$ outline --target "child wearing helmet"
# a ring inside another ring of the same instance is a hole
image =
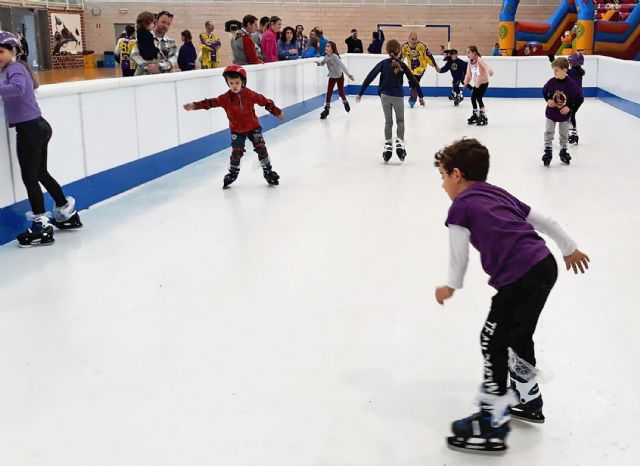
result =
[[[17,237],[20,247],[51,245],[54,241],[52,224],[61,229],[75,229],[83,226],[75,209],[75,199],[65,196],[59,184],[49,173],[47,167],[47,147],[52,135],[52,130],[48,122],[43,118],[35,97],[35,90],[39,85],[27,67],[15,59],[20,49],[20,41],[11,33],[0,30],[0,96],[3,100],[6,119],[9,127],[15,127],[17,138],[17,156],[23,180],[32,210],[25,215],[32,222],[31,226]],[[55,202],[53,219],[45,211],[44,198],[39,184],[45,187]]]
[[[232,151],[229,172],[224,178],[223,189],[228,188],[238,177],[240,170],[240,163],[245,151],[245,143],[247,138],[252,142],[263,169],[263,175],[269,185],[275,186],[279,185],[279,176],[272,168],[259,121],[253,105],[259,105],[281,120],[285,119],[283,112],[270,100],[246,87],[247,79],[247,74],[243,67],[236,65],[231,65],[225,68],[223,75],[230,90],[218,97],[197,102],[185,104],[184,109],[188,111],[223,107],[229,119],[229,125],[232,135]]]
[[[584,57],[580,52],[575,52],[568,56],[570,68],[567,73],[569,77],[575,81],[581,89],[583,89],[582,80],[585,72],[582,66],[584,63]],[[571,126],[568,140],[570,144],[578,144],[579,140],[575,115],[584,101],[584,97],[580,96],[571,107],[571,116],[570,120]]]

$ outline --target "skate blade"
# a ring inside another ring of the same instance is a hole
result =
[[[54,240],[42,243],[23,244],[19,243],[18,244],[19,247],[23,249],[36,248],[38,247],[49,246],[53,245],[55,242],[55,238]]]
[[[512,418],[520,421],[530,423],[541,424],[545,423],[545,419],[544,417],[539,419],[526,417],[518,414],[519,413],[510,412]]]
[[[447,447],[451,450],[464,453],[485,455],[488,456],[501,456],[506,452],[508,448],[505,443],[496,443],[494,448],[488,449],[485,448],[485,444],[466,444],[466,446],[458,445],[456,439],[458,438],[456,436],[447,438]]]

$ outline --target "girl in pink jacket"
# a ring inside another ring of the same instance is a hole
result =
[[[493,71],[481,58],[481,56],[476,46],[472,45],[467,48],[468,64],[464,84],[472,90],[472,94],[471,98],[473,109],[473,115],[467,120],[468,124],[476,124],[481,127],[488,124],[483,101],[483,97],[489,85],[489,76],[493,76]],[[478,104],[479,106],[479,114],[478,111]]]
[[[282,19],[276,16],[272,16],[270,19],[270,26],[263,34],[261,42],[261,49],[265,59],[265,63],[278,61],[278,51],[276,34],[279,32],[282,27]]]

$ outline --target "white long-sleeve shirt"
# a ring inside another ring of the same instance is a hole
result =
[[[470,238],[470,231],[466,228],[456,225],[451,224],[449,227],[449,241],[450,249],[448,273],[446,284],[449,288],[458,289],[463,288],[463,283],[468,263]],[[558,246],[563,256],[567,256],[574,252],[577,248],[577,244],[562,228],[554,219],[543,215],[532,209],[526,219],[536,230],[550,237]]]

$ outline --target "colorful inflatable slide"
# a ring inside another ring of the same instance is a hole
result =
[[[562,0],[550,18],[546,23],[531,23],[515,21],[519,0],[503,0],[500,16],[499,37],[500,48],[503,55],[522,55],[568,54],[575,50],[583,53],[605,55],[619,58],[640,60],[640,6],[637,0],[617,0],[611,3],[589,0]]]

